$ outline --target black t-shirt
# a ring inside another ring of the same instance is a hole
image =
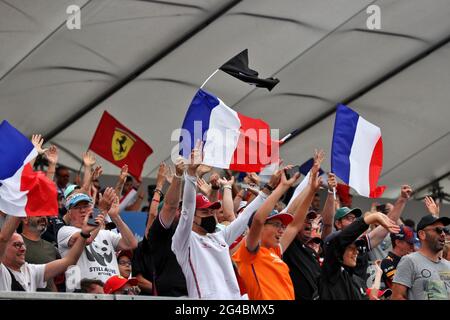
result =
[[[318,286],[320,278],[321,269],[316,252],[312,249],[303,244],[300,240],[294,239],[287,249],[283,254],[283,261],[289,266],[291,279],[293,283],[296,300],[315,300],[319,298]]]
[[[148,242],[145,238],[139,242],[137,248],[133,251],[132,266],[132,273],[134,277],[140,274],[147,280],[153,283],[153,263],[151,258],[150,251],[148,244]],[[141,292],[142,295],[148,295],[148,293]]]
[[[159,214],[150,228],[148,236],[148,242],[155,270],[156,292],[158,296],[171,296],[175,297],[188,295],[185,277],[176,259],[176,257],[171,248],[172,242],[172,238],[176,229],[175,223],[172,223],[171,227],[167,229],[161,224]]]

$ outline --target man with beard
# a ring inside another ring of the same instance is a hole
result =
[[[64,272],[69,266],[74,265],[82,253],[87,240],[90,236],[94,227],[87,225],[88,215],[81,221],[78,235],[71,248],[66,254],[64,258],[55,260],[44,264],[30,264],[25,261],[27,248],[22,236],[15,232],[20,221],[19,217],[9,215],[0,233],[0,291],[20,291],[33,292],[40,288],[46,287],[47,281]]]
[[[56,248],[49,242],[41,238],[41,235],[46,231],[48,223],[47,217],[43,216],[37,217],[27,217],[22,220],[22,234],[23,240],[27,248],[25,258],[25,262],[32,264],[44,264],[61,258]],[[52,291],[56,292],[57,290],[52,278],[47,281],[47,286],[44,291]]]
[[[393,280],[392,295],[392,300],[448,300],[450,295],[450,262],[440,257],[445,244],[445,236],[450,232],[445,226],[450,225],[450,218],[444,217],[438,218],[432,215],[427,215],[422,218],[417,226],[417,233],[422,247],[416,252],[402,257]]]

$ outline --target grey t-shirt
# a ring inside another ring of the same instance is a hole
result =
[[[398,265],[393,281],[395,283],[401,284],[409,288],[408,293],[408,300],[449,300],[450,294],[450,262],[444,259],[441,259],[437,262],[432,261],[418,252],[416,252],[402,257]]]

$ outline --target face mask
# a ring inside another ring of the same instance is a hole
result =
[[[209,233],[213,233],[215,231],[216,227],[216,221],[214,216],[208,216],[210,217],[205,217],[201,219],[201,223],[200,226]]]

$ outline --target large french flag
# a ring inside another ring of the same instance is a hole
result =
[[[180,155],[187,159],[197,140],[202,140],[204,144],[203,152],[204,156],[203,163],[214,167],[246,172],[260,172],[262,168],[278,160],[278,148],[272,149],[272,143],[269,125],[262,120],[245,116],[233,110],[217,97],[199,88],[192,101],[186,114],[182,127],[182,132],[180,138]]]
[[[337,109],[333,135],[331,165],[332,171],[347,184],[357,191],[361,195],[372,198],[377,198],[381,196],[386,188],[385,186],[377,186],[378,180],[382,170],[383,156],[383,146],[380,128],[371,123],[359,116],[359,114],[344,105],[338,104]]]
[[[37,156],[37,152],[30,140],[4,120],[0,125],[0,210],[9,215],[24,217],[27,216],[43,216],[58,215],[57,191],[55,184],[42,172],[34,172],[29,162]]]

